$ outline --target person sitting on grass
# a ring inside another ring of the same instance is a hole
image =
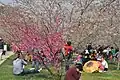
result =
[[[33,69],[40,70],[38,69],[42,70],[41,63],[41,54],[42,54],[39,50],[35,50],[37,51],[34,51],[32,57],[33,55],[32,60],[32,66],[31,70]],[[40,67],[41,67],[41,68],[40,69]]]
[[[26,61],[27,59],[27,62],[32,62],[32,57],[33,57],[30,52],[27,51],[25,58]]]
[[[103,56],[102,57],[97,59],[100,63],[101,65],[99,67],[99,72],[104,72],[108,71],[108,64],[106,60],[105,60]]]
[[[82,61],[83,58],[81,54],[81,53],[78,52],[77,55],[76,60],[73,62],[78,63],[84,64],[83,63],[83,59]]]
[[[70,69],[68,70],[67,71],[65,76],[65,80],[81,80],[81,72],[83,69],[83,68],[82,64],[77,63],[76,62],[75,67],[68,68]]]
[[[17,57],[13,62],[13,74],[16,75],[23,75],[33,73],[39,73],[41,71],[39,70],[26,70],[24,69],[24,65],[27,65],[27,63],[23,58],[23,57],[22,53],[19,53],[18,52]]]

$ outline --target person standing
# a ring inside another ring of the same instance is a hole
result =
[[[120,53],[119,48],[117,54],[116,52],[117,56],[117,64],[118,62],[117,70],[119,70],[120,68]]]
[[[66,45],[65,43],[64,50],[65,53],[64,54],[67,59],[69,60],[72,56],[73,47],[71,46],[71,42],[69,40]]]
[[[3,40],[3,39],[0,38],[0,53],[1,59],[2,61],[2,56],[6,54],[6,46],[3,45],[5,44]]]
[[[66,64],[65,68],[66,72],[69,68],[70,60],[72,57],[73,51],[73,47],[71,46],[71,42],[69,41],[68,40],[67,44],[65,44],[63,48],[63,52],[65,59]]]
[[[92,47],[92,43],[90,43],[87,45],[87,49],[90,54],[93,48]]]

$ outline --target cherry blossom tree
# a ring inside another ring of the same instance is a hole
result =
[[[58,15],[55,19],[55,25],[47,26],[46,26],[44,22],[41,21],[41,24],[38,24],[35,17],[30,14],[30,13],[25,11],[23,8],[7,6],[4,6],[3,11],[0,16],[1,17],[0,22],[1,26],[0,24],[2,30],[4,34],[1,34],[2,38],[6,41],[10,43],[15,51],[18,50],[26,51],[31,50],[35,48],[38,49],[43,50],[44,54],[49,61],[48,63],[55,67],[60,67],[61,59],[60,54],[60,50],[63,46],[64,44],[64,40],[62,35],[63,33],[62,29],[63,28],[59,29],[59,19]],[[48,70],[51,74],[52,76],[53,74],[53,73],[45,63],[43,60],[42,62],[44,65]],[[42,58],[41,55],[42,55],[41,53],[40,58]]]
[[[49,59],[53,60],[53,63],[57,63],[57,61],[59,62],[58,54],[56,54],[60,48],[62,48],[63,45],[66,40],[71,40],[74,46],[74,47],[83,48],[87,43],[100,44],[104,44],[108,45],[109,44],[114,46],[119,47],[120,41],[119,42],[120,33],[119,20],[120,1],[118,0],[15,0],[15,2],[14,6],[9,6],[1,7],[0,18],[0,26],[3,26],[2,27],[1,31],[6,33],[2,34],[1,32],[1,36],[8,42],[13,42],[18,48],[22,50],[26,50],[34,48],[37,48],[42,49]],[[54,56],[58,55],[57,56],[57,57]]]

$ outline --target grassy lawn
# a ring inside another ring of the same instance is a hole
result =
[[[12,74],[12,63],[13,57],[10,58],[3,63],[0,67],[0,80],[51,80],[49,74],[46,70],[41,71],[41,73],[35,74],[31,74],[23,76],[16,76]]]
[[[91,73],[93,74],[89,73],[83,73],[82,76],[82,80],[120,80],[120,70],[115,70],[117,69],[117,65],[113,63],[111,64],[109,64],[109,71],[105,73]]]
[[[52,80],[50,77],[49,73],[45,70],[42,70],[41,73],[37,74],[31,74],[23,76],[14,76],[12,73],[12,61],[13,57],[10,58],[6,61],[0,66],[0,80]],[[116,65],[115,64],[111,64],[110,66],[109,64],[110,70],[106,73],[95,73],[89,74],[91,73],[85,73],[83,72],[82,76],[82,80],[120,80],[120,70],[114,70],[116,69]]]

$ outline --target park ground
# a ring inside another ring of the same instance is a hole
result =
[[[0,66],[0,80],[52,80],[50,76],[50,75],[47,70],[43,69],[39,74],[31,74],[23,76],[14,76],[12,73],[12,61],[14,57],[15,56],[13,56],[9,58],[1,65]],[[82,80],[120,80],[120,70],[116,70],[117,65],[114,63],[110,63],[109,65],[109,69],[110,68],[108,72],[104,73],[94,73],[90,74],[92,73],[87,73],[83,72],[82,75]]]

